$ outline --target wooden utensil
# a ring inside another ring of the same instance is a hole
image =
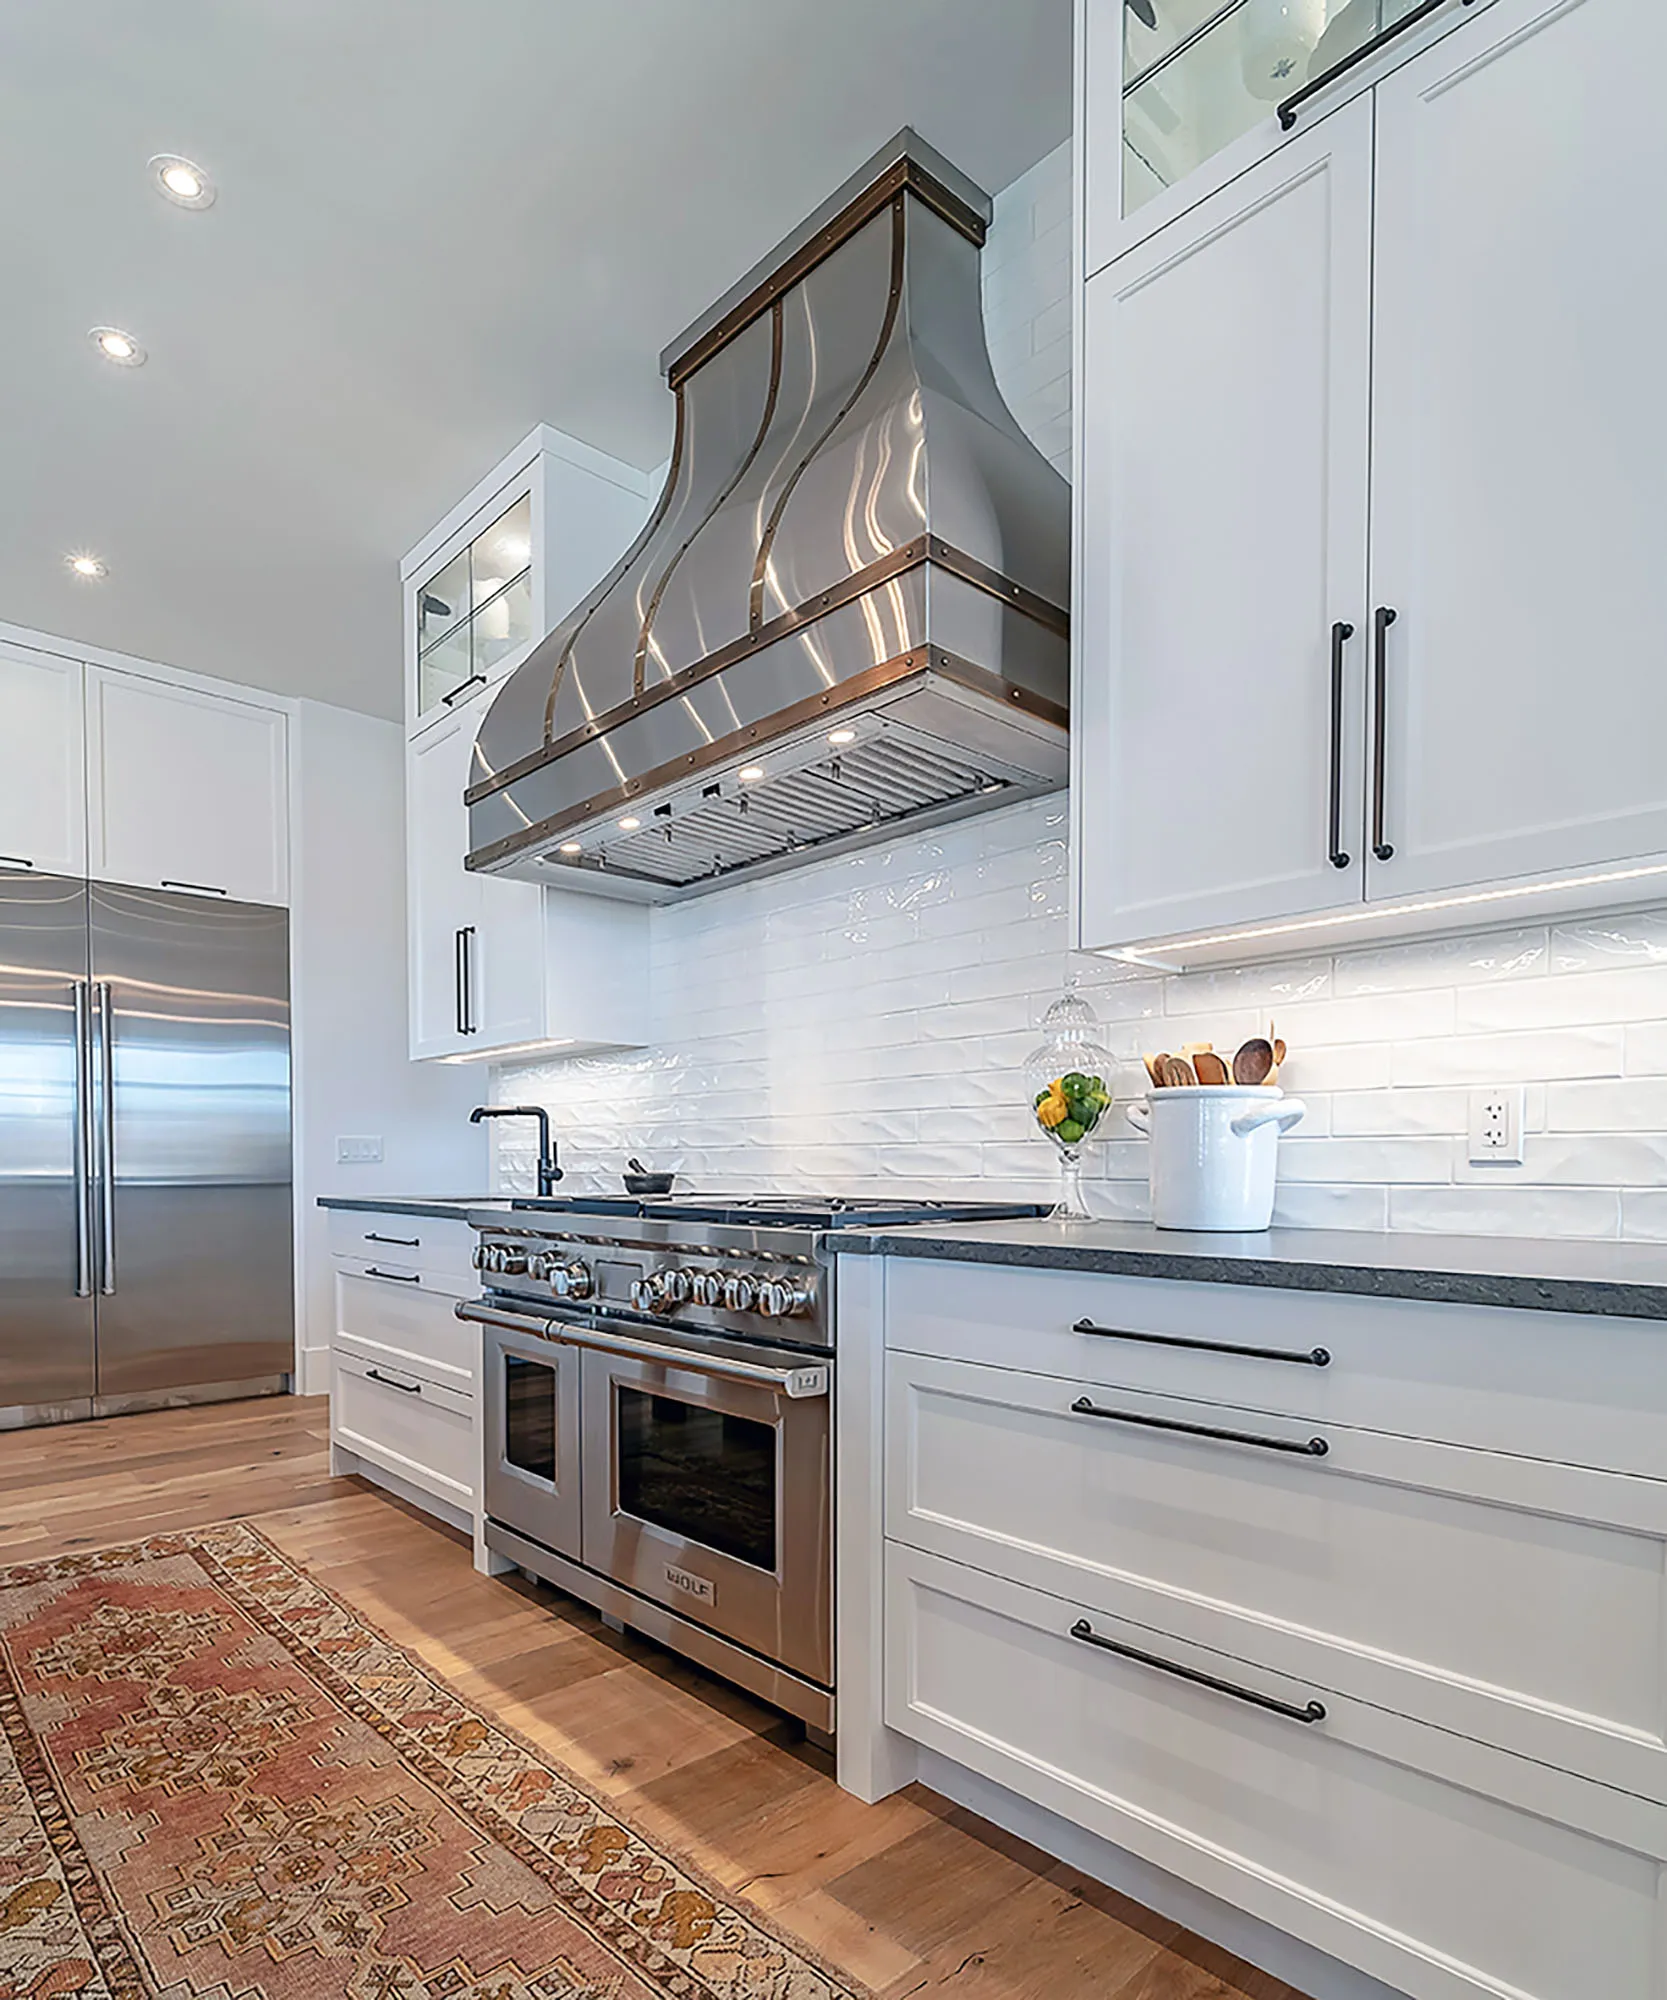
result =
[[[1168,1055],[1159,1058],[1159,1079],[1162,1087],[1171,1088],[1196,1086],[1198,1080],[1190,1063],[1183,1057]]]
[[[1264,1038],[1256,1037],[1246,1041],[1235,1054],[1232,1067],[1234,1082],[1244,1086],[1257,1086],[1266,1084],[1276,1067],[1275,1052],[1272,1044]]]
[[[1282,1067],[1287,1055],[1287,1044],[1283,1039],[1275,1038],[1272,1043],[1276,1066]]]
[[[1142,1059],[1151,1084],[1155,1087],[1161,1087],[1161,1082],[1159,1071],[1159,1064],[1166,1058],[1158,1054],[1143,1054]]]
[[[1228,1066],[1222,1057],[1210,1050],[1202,1050],[1192,1061],[1199,1084],[1209,1086],[1226,1085],[1230,1080]]]

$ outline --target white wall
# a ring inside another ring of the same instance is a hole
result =
[[[1042,1010],[1076,968],[1103,1016],[1123,1099],[1144,1087],[1139,1052],[1206,1038],[1230,1045],[1273,1020],[1294,1049],[1283,1080],[1310,1105],[1306,1125],[1284,1144],[1279,1219],[1304,1225],[1667,1240],[1667,912],[1328,955],[1281,966],[1164,978],[1066,955],[1065,813],[1055,798],[654,913],[654,1047],[636,1058],[564,1062],[504,1073],[497,1091],[550,1106],[570,1173],[564,1187],[611,1186],[630,1151],[709,1186],[1012,1195],[1047,1192],[1055,1167],[1046,1142],[1031,1135],[1022,1067]],[[1062,146],[999,196],[985,260],[985,319],[995,371],[1015,412],[1052,461],[1069,472],[1069,157]],[[1464,1139],[1470,1086],[1500,1080],[1526,1085],[1527,1163],[1472,1169]],[[1091,1202],[1108,1215],[1145,1214],[1145,1155],[1117,1112],[1091,1153]],[[522,1134],[500,1138],[505,1185],[530,1186],[530,1155]]]
[[[481,1068],[411,1063],[407,1058],[403,730],[397,724],[325,704],[302,700],[292,718],[292,995],[299,1326],[302,1357],[299,1386],[309,1394],[328,1387],[324,1358],[331,1334],[333,1295],[325,1215],[315,1204],[321,1194],[477,1192],[486,1180],[485,1141],[466,1116],[487,1081]],[[341,1165],[335,1160],[338,1135],[377,1135],[384,1144],[380,1165]]]

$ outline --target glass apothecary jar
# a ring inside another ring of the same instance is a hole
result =
[[[1097,1033],[1097,1016],[1073,984],[1045,1012],[1041,1024],[1043,1041],[1025,1063],[1033,1130],[1057,1149],[1061,1165],[1061,1195],[1051,1214],[1056,1220],[1089,1220],[1081,1189],[1082,1147],[1102,1130],[1111,1102],[1111,1056]]]

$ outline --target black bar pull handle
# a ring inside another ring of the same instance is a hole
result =
[[[171,889],[196,894],[225,897],[228,893],[226,887],[165,878],[161,878],[159,886],[165,889]]]
[[[1087,1619],[1079,1619],[1069,1628],[1071,1638],[1185,1681],[1306,1725],[1322,1722],[1328,1714],[1323,1704],[1313,1699],[1302,1705],[1292,1704],[1108,1638],[1095,1631]]]
[[[1294,1350],[1214,1341],[1196,1337],[1151,1333],[1106,1327],[1084,1318],[1074,1323],[1071,1330],[1079,1334],[1179,1349],[1252,1358],[1324,1368],[1330,1365],[1332,1357],[1328,1349],[1318,1346],[1308,1350]]]
[[[1418,25],[1453,0],[1423,0],[1421,4],[1313,78],[1278,106],[1278,116],[1281,127],[1288,131],[1295,125],[1299,108],[1348,72],[1368,61],[1386,46]],[[1460,0],[1460,4],[1469,7],[1473,0]]]
[[[467,1032],[464,1008],[465,962],[465,931],[461,927],[454,932],[454,1016],[455,1032],[460,1036]]]
[[[399,1238],[373,1232],[366,1232],[363,1241],[403,1247],[420,1247],[420,1239],[414,1238],[409,1239]]]
[[[475,1013],[474,982],[474,954],[475,926],[464,926],[460,933],[462,973],[461,978],[462,1003],[461,1008],[462,1023],[461,1032],[469,1036],[479,1031]]]
[[[1350,866],[1351,856],[1342,846],[1342,770],[1344,703],[1344,652],[1347,641],[1353,637],[1355,628],[1348,621],[1336,621],[1331,628],[1331,686],[1329,787],[1328,800],[1328,857],[1332,866],[1340,870]]]
[[[1325,1439],[1317,1436],[1302,1440],[1275,1438],[1260,1434],[1198,1424],[1099,1406],[1083,1395],[1070,1404],[1071,1413],[1167,1432],[1232,1443],[1289,1454],[1322,1457],[1328,1454],[1329,1446]]]
[[[418,1285],[422,1282],[419,1275],[389,1272],[373,1265],[367,1265],[364,1275],[395,1282]]]
[[[1389,627],[1397,621],[1398,613],[1393,607],[1378,607],[1374,617],[1374,723],[1372,853],[1379,862],[1386,862],[1394,857],[1395,848],[1385,838],[1387,739],[1387,635]]]
[[[367,1368],[365,1378],[404,1393],[421,1395],[422,1391],[420,1383],[409,1383],[384,1375],[374,1368]]]
[[[476,686],[485,686],[487,677],[479,672],[473,674],[456,688],[440,697],[444,706],[450,707]]]

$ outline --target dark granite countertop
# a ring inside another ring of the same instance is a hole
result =
[[[468,1221],[472,1215],[481,1212],[496,1214],[509,1212],[512,1197],[469,1196],[457,1197],[376,1195],[351,1197],[327,1196],[317,1198],[317,1205],[322,1208]]]
[[[1067,1224],[1045,1220],[929,1225],[870,1233],[842,1232],[829,1240],[836,1252],[1104,1273],[1140,1277],[1667,1320],[1667,1245],[1284,1229],[1254,1234],[1222,1235],[1161,1231],[1144,1224],[1107,1222]]]

